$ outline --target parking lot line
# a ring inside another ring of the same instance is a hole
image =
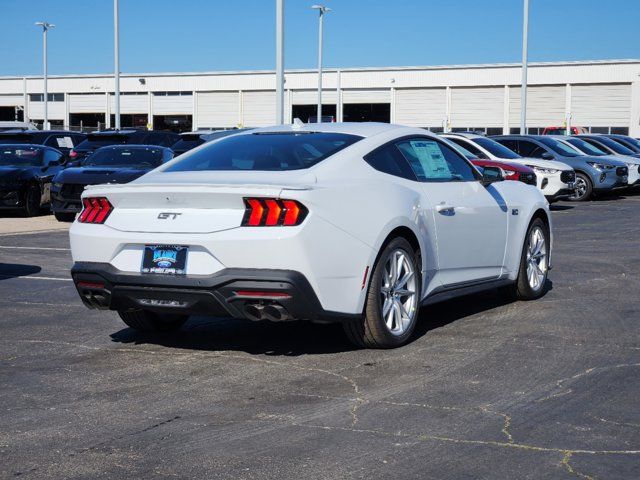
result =
[[[49,277],[41,276],[20,276],[4,275],[0,275],[0,279],[27,279],[42,280],[63,281],[67,281],[69,282],[73,280],[70,278]]]
[[[70,251],[70,249],[68,248],[46,247],[37,247],[15,246],[4,246],[0,245],[0,249],[12,249],[33,250],[37,250],[58,251]]]

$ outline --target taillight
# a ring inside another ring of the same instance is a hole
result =
[[[75,150],[71,150],[69,154],[70,158],[72,159],[78,156],[78,154]]]
[[[105,197],[87,197],[82,200],[84,208],[77,220],[82,223],[103,224],[113,210],[113,207]]]
[[[296,226],[302,224],[308,213],[308,209],[298,201],[294,200],[287,200],[271,198],[244,198],[245,208],[245,213],[242,222],[242,226]]]

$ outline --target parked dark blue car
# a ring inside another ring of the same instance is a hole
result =
[[[81,195],[85,187],[89,185],[112,183],[127,183],[139,177],[173,158],[174,154],[170,148],[148,145],[113,145],[97,149],[92,155],[84,158],[79,166],[66,168],[53,178],[51,190],[51,207],[57,220],[62,221],[73,221],[76,215],[81,209]]]
[[[38,214],[41,208],[49,204],[50,200],[50,189],[52,178],[61,170],[64,159],[62,152],[53,148],[39,145],[17,144],[0,145],[0,209],[22,210],[24,216],[32,216]]]

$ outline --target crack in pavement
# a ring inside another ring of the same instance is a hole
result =
[[[640,363],[627,363],[623,364],[620,364],[608,366],[595,367],[591,367],[570,377],[566,377],[556,381],[556,388],[564,388],[564,390],[544,397],[535,401],[539,403],[556,398],[567,395],[572,393],[574,390],[568,387],[563,387],[563,383],[577,379],[590,374],[596,371],[602,371],[619,368],[636,367],[640,367]]]
[[[561,461],[561,465],[565,467],[570,474],[589,480],[595,480],[595,478],[591,476],[575,470],[569,462],[573,454],[573,451],[566,451]]]

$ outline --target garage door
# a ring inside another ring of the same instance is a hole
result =
[[[149,109],[149,95],[145,92],[140,94],[128,94],[120,96],[120,113],[132,114],[141,113],[148,113]],[[115,96],[110,94],[110,110],[112,114],[115,110]]]
[[[318,97],[317,90],[295,90],[291,92],[292,94],[292,105],[312,105],[317,104]],[[323,90],[322,99],[323,104],[337,104],[337,94],[336,90]]]
[[[0,95],[0,106],[6,106],[11,107],[20,106],[24,106],[24,97],[21,95]]]
[[[629,127],[631,108],[631,84],[612,84],[610,85],[572,85],[571,90],[571,100],[572,124],[582,126],[610,126]]]
[[[391,103],[391,94],[390,89],[369,89],[365,90],[355,89],[343,90],[343,103],[361,104],[374,103]]]
[[[239,122],[239,92],[203,92],[197,94],[197,123],[198,128],[228,128],[236,126]]]
[[[243,125],[249,127],[254,127],[274,125],[276,120],[276,111],[275,107],[276,97],[274,91],[250,91],[248,92],[243,92]]]
[[[433,88],[429,89],[397,89],[395,96],[395,123],[411,126],[424,127],[441,127],[446,117],[446,89],[442,88]]]
[[[163,96],[153,95],[153,109],[154,115],[181,114],[192,114],[193,108],[193,95],[175,95]]]
[[[451,126],[454,128],[468,128],[499,127],[503,125],[504,109],[504,87],[484,87],[480,88],[455,88],[451,90]]]
[[[96,113],[105,112],[106,108],[105,94],[69,94],[69,108],[71,113]]]
[[[563,84],[559,86],[531,86],[527,88],[527,125],[531,127],[536,127],[557,126],[562,125],[565,120],[565,108],[566,88]],[[511,87],[509,94],[509,121],[510,127],[517,127],[520,125],[521,87]]]

